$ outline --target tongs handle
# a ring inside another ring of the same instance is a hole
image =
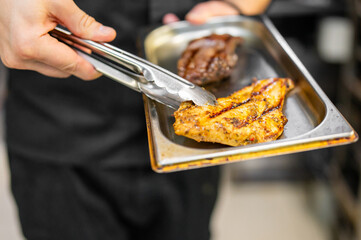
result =
[[[78,54],[92,64],[95,69],[99,72],[108,77],[132,89],[136,91],[141,92],[140,88],[139,87],[139,81],[135,79],[140,79],[141,77],[135,74],[125,70],[116,69],[116,68],[110,66],[109,63],[107,64],[102,61],[97,59],[93,56],[87,54],[81,51],[77,50],[76,50]]]

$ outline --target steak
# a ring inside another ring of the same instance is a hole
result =
[[[209,83],[216,82],[228,77],[231,74],[232,70],[236,64],[238,59],[236,52],[236,48],[243,42],[243,39],[239,37],[234,37],[228,34],[218,35],[213,33],[212,35],[204,37],[191,41],[179,60],[177,65],[178,71],[178,75],[198,85],[204,85]]]

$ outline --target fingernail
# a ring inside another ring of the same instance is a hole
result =
[[[99,31],[102,35],[108,35],[113,33],[114,31],[114,29],[110,27],[105,26],[101,25],[103,26],[100,26]]]

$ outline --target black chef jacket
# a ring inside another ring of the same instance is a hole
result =
[[[47,77],[32,71],[10,70],[9,75],[9,93],[6,108],[7,142],[9,151],[37,161],[44,161],[65,164],[88,164],[100,162],[104,165],[115,166],[141,166],[149,163],[143,103],[141,94],[127,88],[112,80],[102,77],[93,81],[83,81],[74,77],[63,79],[56,79]],[[163,15],[171,11],[182,17],[197,2],[192,0],[138,0],[134,1],[100,0],[84,1],[75,1],[79,7],[105,25],[114,27],[117,32],[117,38],[112,44],[127,51],[137,54],[137,45],[142,44],[139,40],[138,35],[145,27],[160,24]]]
[[[9,70],[9,94],[6,107],[7,140],[11,173],[12,191],[18,207],[19,217],[24,235],[28,240],[51,239],[162,239],[166,240],[191,239],[209,239],[209,221],[217,194],[218,171],[216,167],[169,174],[156,174],[150,170],[146,134],[144,112],[141,95],[108,78],[102,78],[92,81],[83,81],[73,77],[65,79],[48,78],[32,71]],[[136,54],[137,32],[150,25],[159,24],[163,15],[168,12],[175,12],[180,16],[185,14],[195,3],[190,0],[135,0],[131,1],[103,0],[77,1],[79,6],[102,23],[116,28],[118,36],[112,44]]]

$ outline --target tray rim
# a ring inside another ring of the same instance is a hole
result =
[[[162,158],[162,154],[157,147],[157,143],[161,139],[156,139],[155,132],[157,129],[161,134],[156,137],[164,138],[162,141],[169,141],[174,147],[190,149],[172,142],[163,135],[158,127],[153,125],[153,121],[151,115],[157,114],[152,100],[143,95],[144,101],[146,119],[151,166],[153,170],[160,173],[178,171],[223,164],[253,159],[293,153],[324,148],[334,146],[349,144],[358,140],[358,135],[342,115],[332,103],[310,74],[268,17],[264,16],[256,17],[235,16],[217,17],[206,23],[210,24],[226,20],[230,21],[248,19],[259,21],[265,26],[304,76],[306,81],[308,82],[325,105],[326,109],[326,113],[324,119],[313,129],[299,136],[286,139],[251,145],[247,145],[246,150],[244,146],[232,147],[231,151],[229,147],[214,149],[192,149],[197,157],[182,157],[182,161],[177,160],[177,158],[172,158],[172,161],[166,158]],[[344,124],[344,128],[339,132],[328,134],[322,133],[325,124],[334,119]],[[152,31],[147,37],[156,31],[160,31],[168,27],[179,28],[190,25],[184,21],[167,26],[163,26]],[[164,165],[165,160],[168,162]],[[309,140],[312,136],[312,141]]]

